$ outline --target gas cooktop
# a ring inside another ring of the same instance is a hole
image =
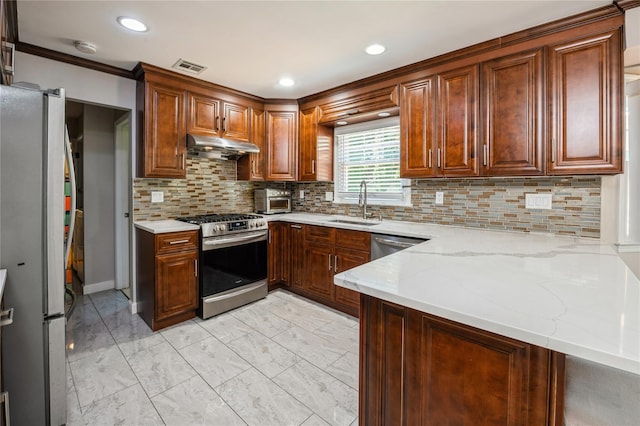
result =
[[[178,220],[200,226],[202,238],[207,238],[237,233],[264,230],[268,228],[267,221],[263,219],[263,216],[254,214],[208,214],[204,215],[178,218]]]
[[[207,223],[226,222],[230,222],[242,220],[251,220],[260,219],[264,216],[253,214],[205,214],[207,215],[202,215],[178,218],[177,220],[193,224],[200,225]]]

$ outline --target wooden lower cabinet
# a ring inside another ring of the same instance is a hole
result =
[[[289,281],[289,245],[287,224],[282,222],[269,222],[269,228],[268,251],[268,284],[271,289],[282,284],[287,284]]]
[[[360,388],[359,425],[395,425],[561,425],[563,421],[564,377],[564,355],[536,346],[443,319],[408,308],[383,301],[367,295],[362,295],[360,317],[361,348],[360,353]]]
[[[291,291],[354,316],[358,316],[360,300],[358,292],[334,285],[334,275],[368,262],[370,258],[370,236],[368,232],[345,230],[329,227],[279,222],[271,222],[269,226],[270,232],[268,272],[270,290],[285,285]]]
[[[333,269],[334,259],[334,246],[320,243],[306,243],[305,250],[305,255],[306,275],[304,281],[304,288],[321,299],[333,300],[334,288],[333,277],[334,273]]]
[[[138,312],[151,329],[155,331],[194,317],[198,304],[198,231],[178,232],[159,234],[153,234],[137,228],[137,256],[138,260],[137,277],[139,291]]]

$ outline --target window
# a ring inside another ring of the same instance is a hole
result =
[[[367,189],[368,205],[388,205],[411,206],[410,180],[400,178],[400,129],[398,116],[390,118],[336,128],[335,133],[336,144],[334,165],[335,187],[335,203],[341,203],[354,204],[358,202],[358,197],[361,180],[367,181]]]

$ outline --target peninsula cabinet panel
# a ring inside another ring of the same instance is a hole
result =
[[[437,90],[438,108],[437,120],[438,126],[438,149],[436,155],[436,165],[441,175],[454,177],[477,176],[479,172],[477,157],[477,135],[478,99],[478,64],[473,66],[461,68],[442,73],[437,76],[438,86]]]
[[[295,181],[297,177],[297,171],[296,167],[297,159],[297,142],[296,138],[297,130],[296,118],[297,112],[289,111],[267,111],[266,122],[267,158],[266,175],[266,179],[270,181]]]
[[[361,299],[360,426],[396,424],[417,425],[463,424],[486,425],[563,425],[562,410],[563,404],[564,356],[534,345],[528,344],[363,295]]]
[[[432,76],[423,80],[401,85],[401,105],[400,124],[401,128],[400,151],[401,155],[400,174],[402,178],[428,177],[436,175],[436,169],[433,162],[433,156],[436,148],[435,115],[435,77]]]
[[[265,139],[265,111],[261,109],[253,108],[250,110],[251,124],[251,136],[250,141],[259,147],[260,153],[253,153],[240,157],[237,161],[237,176],[239,180],[264,181],[265,177],[266,140]]]
[[[548,173],[554,175],[577,174],[613,174],[622,172],[622,124],[623,110],[621,48],[621,29],[603,33],[550,47],[550,131],[550,145],[551,155]]]
[[[153,177],[182,178],[186,177],[186,136],[185,125],[186,121],[185,108],[186,91],[151,82],[145,82],[145,90],[144,132],[143,177]]]
[[[543,58],[542,49],[528,52],[520,53],[487,62],[482,64],[483,74],[484,137],[483,144],[483,175],[496,176],[521,175],[543,175],[543,102]]]
[[[301,110],[299,116],[299,132],[298,137],[299,155],[298,168],[300,181],[333,181],[333,129],[324,125],[318,124],[319,110],[318,106],[305,110]]]

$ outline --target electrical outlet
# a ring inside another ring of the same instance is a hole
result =
[[[160,203],[164,201],[164,193],[161,191],[152,191],[151,194],[151,202],[154,203]]]
[[[333,192],[325,192],[325,201],[333,201],[333,196],[334,196]]]
[[[437,193],[436,191],[435,204],[438,205],[442,205],[444,201],[444,193],[439,191]]]
[[[525,209],[552,209],[552,193],[543,193],[539,194],[527,193],[525,196]]]
[[[302,200],[305,198],[305,194],[304,190],[300,190],[299,193],[299,199]]]

